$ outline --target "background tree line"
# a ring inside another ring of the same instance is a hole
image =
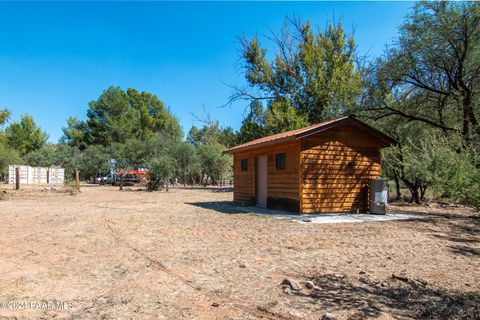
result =
[[[80,171],[81,179],[90,180],[100,175],[104,176],[109,173],[113,165],[118,169],[134,169],[140,167],[146,167],[151,171],[153,179],[150,188],[156,189],[166,183],[176,181],[183,184],[217,184],[219,180],[231,178],[231,158],[223,154],[223,150],[234,143],[231,139],[234,130],[221,128],[215,120],[200,128],[192,127],[185,141],[183,132],[178,121],[155,95],[145,92],[140,92],[130,88],[125,91],[116,87],[110,87],[104,91],[98,99],[89,103],[86,121],[81,121],[75,118],[69,118],[62,137],[57,144],[47,143],[48,136],[36,125],[31,116],[25,114],[19,122],[11,122],[0,134],[0,170],[5,174],[9,164],[28,164],[34,166],[60,166],[66,169],[67,178],[71,178],[76,170]],[[1,124],[4,128],[10,115],[9,111],[3,110],[0,118]]]
[[[224,148],[264,136],[293,129],[347,115],[354,115],[378,128],[396,139],[398,144],[383,151],[383,175],[395,183],[398,199],[403,188],[409,190],[409,201],[420,203],[429,189],[439,196],[465,202],[480,207],[480,109],[479,105],[480,71],[480,4],[473,2],[420,2],[415,5],[400,27],[398,39],[389,45],[382,56],[374,60],[358,55],[353,34],[346,32],[341,22],[331,22],[323,29],[295,19],[287,19],[282,30],[264,36],[240,39],[241,59],[247,83],[245,87],[232,86],[233,92],[226,105],[238,100],[248,101],[249,111],[237,132],[207,117],[200,127],[191,127],[184,142],[182,130],[177,120],[157,97],[149,93],[111,87],[89,105],[85,122],[69,117],[62,140],[57,144],[46,144],[46,134],[39,129],[28,115],[4,128],[0,135],[0,169],[4,170],[6,164],[21,160],[32,165],[62,165],[69,172],[79,168],[85,179],[109,168],[108,159],[115,159],[121,167],[147,166],[158,173],[158,185],[173,177],[182,183],[213,183],[230,175],[231,159],[221,153]],[[275,50],[270,53],[262,46],[262,41],[273,42]],[[0,113],[0,124],[4,127],[9,115],[8,110]]]

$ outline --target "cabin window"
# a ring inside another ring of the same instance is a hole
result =
[[[241,162],[241,171],[248,171],[248,159],[242,159]]]
[[[280,154],[276,154],[275,159],[275,166],[276,170],[284,170],[286,167],[286,153],[278,153]]]

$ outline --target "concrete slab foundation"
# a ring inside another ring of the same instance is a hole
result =
[[[256,215],[276,218],[301,223],[315,223],[319,224],[342,223],[378,222],[383,221],[408,220],[417,219],[424,219],[424,216],[416,214],[398,213],[382,215],[374,214],[347,214],[343,213],[339,214],[332,213],[318,214],[310,214],[306,215],[294,214],[285,211],[268,209],[263,207],[255,206],[243,206],[234,208],[243,212]]]

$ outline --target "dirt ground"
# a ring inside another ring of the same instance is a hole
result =
[[[426,220],[333,224],[304,224],[241,213],[232,205],[232,191],[219,189],[172,189],[168,192],[147,192],[134,189],[119,191],[117,187],[82,187],[80,194],[73,195],[58,188],[25,188],[15,192],[10,186],[1,185],[7,192],[0,204],[0,318],[31,319],[319,319],[328,312],[340,319],[462,319],[478,319],[480,315],[480,221],[477,214],[466,208],[431,206],[391,206],[394,212],[415,212],[427,216]],[[300,290],[292,290],[280,284],[286,277],[300,283]]]

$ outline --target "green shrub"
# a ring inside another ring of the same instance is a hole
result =
[[[480,210],[480,169],[477,164],[478,155],[471,149],[466,148],[461,150],[454,150],[450,148],[445,144],[443,145],[437,144],[431,151],[431,160],[429,164],[429,171],[434,189],[439,192],[445,197],[465,201],[465,203],[474,207]]]
[[[157,190],[161,187],[168,186],[168,180],[172,178],[175,174],[176,168],[176,163],[174,159],[170,156],[165,154],[166,155],[152,156],[147,162],[147,167],[149,171],[150,179],[148,186],[147,185],[149,191]]]
[[[8,166],[10,165],[14,165],[23,164],[24,162],[17,151],[4,145],[5,144],[0,143],[0,176],[9,174],[8,173]]]

